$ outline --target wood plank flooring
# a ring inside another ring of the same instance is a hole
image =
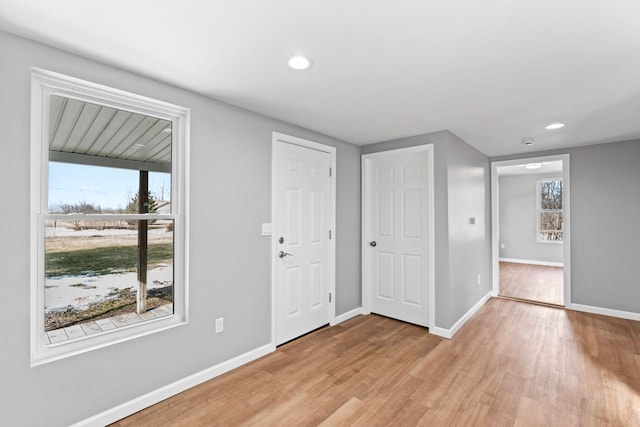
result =
[[[423,328],[376,315],[360,316],[331,328],[326,328],[280,347],[272,354],[184,392],[118,422],[114,426],[223,426],[246,425],[273,426],[414,426],[640,426],[640,322],[631,321],[502,299],[492,298],[450,341],[431,335]]]
[[[504,262],[499,262],[500,295],[509,297],[542,302],[545,303],[559,305],[564,305],[563,286],[563,267],[556,267]]]

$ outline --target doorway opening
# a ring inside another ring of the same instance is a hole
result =
[[[493,294],[498,296],[556,306],[570,305],[569,165],[569,155],[541,157],[511,160],[492,163],[492,210],[493,232]]]

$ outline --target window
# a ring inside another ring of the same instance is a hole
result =
[[[538,241],[543,242],[562,242],[564,237],[563,226],[563,187],[561,179],[546,179],[538,181],[537,202],[538,207],[537,218]]]
[[[31,363],[35,365],[186,323],[186,214],[188,186],[186,180],[188,110],[183,108],[34,68],[32,75],[32,195]]]

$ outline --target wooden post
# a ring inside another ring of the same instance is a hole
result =
[[[147,289],[147,269],[148,247],[148,220],[138,220],[138,281],[137,304],[137,313],[140,314],[146,312]],[[140,171],[139,178],[138,207],[138,213],[148,213],[148,171]]]

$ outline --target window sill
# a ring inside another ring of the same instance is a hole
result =
[[[77,337],[72,332],[72,337],[64,330],[69,328],[60,329],[42,334],[38,343],[34,346],[36,350],[32,353],[30,366],[34,367],[98,349],[170,329],[187,324],[187,320],[181,316],[174,314],[169,316],[128,324],[108,330]],[[57,331],[62,331],[67,338],[53,342],[50,335],[53,331],[54,336],[63,336]]]

